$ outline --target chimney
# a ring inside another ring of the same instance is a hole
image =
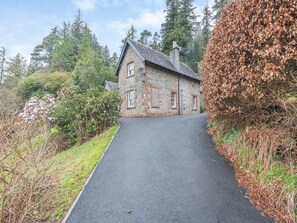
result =
[[[170,61],[174,66],[178,71],[180,69],[179,56],[179,52],[180,50],[176,42],[177,41],[173,41],[173,47],[170,51]]]

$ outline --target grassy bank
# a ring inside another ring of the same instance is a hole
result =
[[[77,196],[84,185],[88,177],[96,165],[98,161],[103,154],[106,148],[112,139],[119,127],[120,126],[114,126],[99,136],[94,138],[87,142],[79,146],[75,146],[68,149],[57,154],[49,159],[48,162],[54,162],[50,171],[57,178],[58,186],[58,192],[54,202],[55,210],[54,209],[52,220],[61,221],[65,213],[74,201]]]
[[[261,128],[257,129],[259,133],[254,140],[257,141],[256,146],[251,146],[251,143],[247,141],[246,132],[249,128],[225,131],[223,125],[216,124],[209,129],[217,143],[217,150],[233,162],[237,178],[240,184],[247,189],[250,200],[264,213],[275,218],[275,222],[296,222],[297,218],[297,178],[296,157],[287,157],[283,154],[279,154],[277,150],[269,150],[271,143],[277,141],[277,136],[272,134],[267,133],[271,130],[266,130]],[[288,142],[296,143],[295,139],[288,137],[284,140]],[[261,146],[261,137],[263,137],[263,133],[266,133],[264,141],[265,145]]]

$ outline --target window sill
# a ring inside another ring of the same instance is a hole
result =
[[[177,107],[171,107],[171,109],[177,109]]]
[[[135,74],[134,74],[130,76],[127,76],[127,79],[135,76]]]
[[[125,109],[135,109],[137,107],[135,106],[133,107],[128,107]]]

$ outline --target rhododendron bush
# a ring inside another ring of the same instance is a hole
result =
[[[54,118],[50,117],[49,118],[50,110],[50,109],[54,107],[55,105],[55,98],[49,95],[45,95],[45,96],[41,98],[33,97],[28,101],[26,103],[23,110],[19,115],[25,122],[30,122],[38,120],[46,120],[50,121]]]
[[[202,65],[203,85],[206,107],[211,117],[222,120],[226,120],[234,124],[242,124],[260,122],[270,123],[279,121],[279,117],[276,113],[288,112],[294,117],[281,124],[296,128],[296,110],[297,82],[297,0],[240,0],[229,3],[223,11],[220,19],[214,29],[206,51]]]

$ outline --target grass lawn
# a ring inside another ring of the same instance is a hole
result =
[[[59,189],[58,197],[54,203],[57,208],[53,214],[52,220],[57,219],[62,220],[62,217],[67,210],[71,205],[83,187],[88,177],[98,162],[98,161],[104,152],[106,148],[117,131],[120,126],[114,126],[99,136],[94,138],[87,142],[83,144],[78,146],[74,146],[66,150],[59,153],[53,157],[48,160],[53,163],[51,170],[54,175],[58,180],[58,191]]]

